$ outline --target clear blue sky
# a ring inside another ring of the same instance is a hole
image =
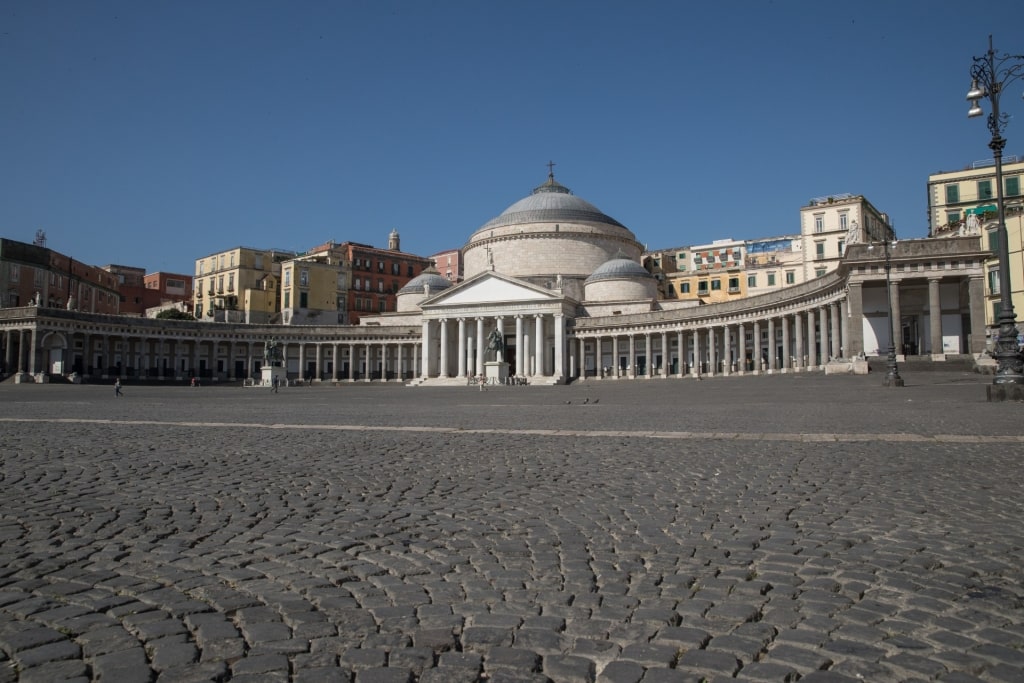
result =
[[[891,217],[901,238],[926,235],[926,176],[991,156],[984,121],[966,119],[970,58],[986,51],[989,32],[1002,50],[1024,54],[1024,2],[978,6],[941,0],[752,2],[490,1],[61,2],[6,0],[0,5],[0,236],[29,242],[43,228],[51,248],[96,265],[116,263],[191,274],[197,257],[239,245],[304,250],[329,239],[358,241],[384,247],[391,228],[400,230],[403,250],[424,255],[461,246],[474,230],[545,180],[550,159],[558,180],[624,224],[652,249],[727,238],[751,238],[798,232],[799,208],[813,197],[845,192],[862,194]],[[1011,115],[1006,154],[1024,154],[1024,102],[1017,91],[1004,96],[1004,109]]]

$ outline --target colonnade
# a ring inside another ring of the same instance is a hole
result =
[[[850,333],[845,298],[809,309],[735,321],[725,320],[680,324],[660,329],[617,331],[576,334],[575,358],[579,359],[577,376],[604,378],[643,378],[809,371],[822,368],[830,359],[845,356]]]
[[[565,377],[566,317],[561,313],[526,313],[507,315],[469,315],[423,319],[422,324],[422,354],[428,361],[423,370],[423,377],[466,378],[485,374],[488,339],[495,329],[503,340],[504,350],[495,353],[491,360],[509,363],[508,372],[520,377]]]

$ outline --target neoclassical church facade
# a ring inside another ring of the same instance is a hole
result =
[[[711,305],[658,299],[656,279],[640,265],[643,246],[629,229],[549,176],[545,182],[472,233],[463,248],[464,280],[456,285],[430,268],[398,291],[396,311],[362,319],[359,325],[290,326],[148,320],[32,306],[0,309],[0,339],[4,371],[27,383],[69,376],[91,380],[134,379],[180,381],[195,376],[217,382],[259,379],[265,344],[273,339],[282,351],[289,379],[318,382],[373,381],[465,385],[467,378],[489,374],[488,365],[533,384],[810,371],[885,352],[891,338],[900,350],[940,362],[949,357],[980,353],[985,347],[983,265],[987,255],[978,237],[912,240],[895,243],[889,251],[893,317],[888,314],[884,249],[861,238],[852,240],[837,271],[772,293]]]

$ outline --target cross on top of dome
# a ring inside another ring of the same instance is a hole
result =
[[[532,194],[536,194],[544,192],[550,192],[566,194],[572,194],[570,190],[556,181],[554,177],[553,170],[554,165],[556,165],[553,161],[549,161],[547,164],[549,172],[547,181],[541,185],[533,189]]]

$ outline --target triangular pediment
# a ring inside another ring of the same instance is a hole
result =
[[[561,298],[546,289],[510,277],[488,272],[466,281],[455,287],[447,290],[422,305],[426,308],[432,308],[436,306],[458,306],[512,302],[542,301],[547,302]]]

